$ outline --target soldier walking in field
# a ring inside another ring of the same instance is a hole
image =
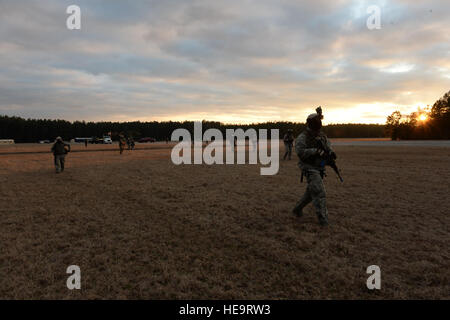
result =
[[[122,154],[125,148],[126,142],[126,140],[123,134],[120,134],[119,137],[119,148],[120,154]]]
[[[56,172],[57,173],[63,172],[64,171],[65,163],[65,157],[68,152],[70,152],[70,145],[65,143],[62,139],[61,137],[57,137],[55,142],[52,147],[51,150],[53,153],[54,157],[54,161]]]
[[[299,166],[302,171],[302,181],[305,176],[307,180],[307,186],[306,191],[293,210],[293,213],[298,216],[302,216],[302,211],[305,206],[312,202],[315,208],[319,221],[322,226],[328,225],[328,213],[326,203],[326,193],[323,181],[325,173],[325,158],[336,159],[336,154],[331,148],[330,142],[325,134],[321,131],[322,123],[322,109],[320,107],[316,109],[317,113],[309,115],[307,119],[307,128],[297,137],[295,145],[295,150],[299,158]]]
[[[127,142],[128,150],[134,150],[135,144],[134,139],[132,137],[128,137],[126,141]]]
[[[291,159],[291,157],[293,145],[294,140],[293,131],[292,129],[288,129],[287,133],[284,135],[283,140],[285,147],[285,153],[283,159],[285,161],[287,156],[290,161]]]

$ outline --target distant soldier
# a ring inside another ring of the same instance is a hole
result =
[[[135,146],[134,139],[131,137],[127,138],[128,151],[129,150],[133,150]]]
[[[292,149],[294,140],[293,131],[292,129],[288,129],[287,133],[284,135],[283,140],[285,147],[285,153],[283,159],[285,161],[287,156],[290,161],[291,159]]]
[[[65,143],[64,142],[61,137],[57,137],[55,142],[52,147],[51,150],[53,153],[54,157],[54,161],[56,172],[57,173],[63,172],[64,171],[65,163],[65,157],[68,152],[70,152],[70,145]]]
[[[86,139],[84,140],[85,148],[87,148],[88,144],[88,140]]]
[[[323,178],[325,174],[325,170],[323,158],[326,151],[320,146],[326,146],[330,157],[336,160],[336,154],[331,148],[330,143],[327,137],[321,130],[323,117],[321,107],[316,109],[317,113],[309,115],[307,119],[307,128],[297,137],[295,145],[295,150],[299,158],[299,166],[302,171],[302,181],[305,176],[307,180],[307,189],[303,196],[293,209],[293,213],[299,216],[303,214],[302,210],[308,203],[312,202],[316,210],[319,222],[323,226],[328,225],[328,213],[326,203],[326,192],[323,182]]]
[[[125,148],[126,142],[126,140],[123,134],[120,134],[119,137],[119,148],[120,154],[122,154]]]

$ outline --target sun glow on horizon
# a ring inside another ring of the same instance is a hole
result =
[[[291,108],[287,112],[282,108],[270,108],[265,110],[254,106],[248,107],[243,112],[232,112],[228,113],[224,112],[213,113],[205,112],[196,112],[171,115],[165,115],[157,117],[145,118],[137,119],[141,121],[216,121],[225,124],[240,124],[245,125],[254,123],[277,122],[290,122],[305,123],[308,115],[315,112],[315,108],[318,106]],[[406,115],[417,110],[417,106],[424,105],[421,101],[410,105],[401,105],[391,102],[375,102],[373,103],[356,104],[348,107],[343,107],[339,108],[323,105],[324,118],[323,125],[352,123],[355,124],[385,124],[388,116],[397,110]],[[421,121],[427,121],[427,115],[422,113],[417,117]]]

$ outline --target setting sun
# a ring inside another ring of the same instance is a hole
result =
[[[419,116],[419,120],[422,121],[426,121],[428,118],[426,114],[423,114]]]

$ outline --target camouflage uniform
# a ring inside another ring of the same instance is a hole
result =
[[[70,145],[65,143],[62,140],[58,139],[57,140],[52,147],[51,150],[53,153],[54,157],[54,161],[56,172],[57,173],[63,172],[64,171],[65,163],[65,158],[66,154],[70,151]]]
[[[126,142],[125,137],[121,135],[119,137],[119,148],[120,154],[122,154],[125,148]]]
[[[308,203],[312,202],[315,208],[320,224],[324,225],[328,224],[328,213],[326,205],[326,193],[323,181],[323,177],[325,173],[325,168],[322,160],[318,153],[318,143],[317,139],[321,139],[331,150],[330,143],[325,134],[320,131],[316,136],[310,128],[308,128],[297,137],[295,145],[295,150],[299,158],[299,166],[302,171],[302,177],[305,176],[307,180],[307,187],[306,191],[294,209],[294,212],[301,216],[302,210]]]
[[[294,138],[293,134],[289,132],[284,135],[283,140],[285,147],[285,153],[283,159],[284,160],[285,160],[287,156],[289,160],[291,160],[292,146],[293,146]]]

